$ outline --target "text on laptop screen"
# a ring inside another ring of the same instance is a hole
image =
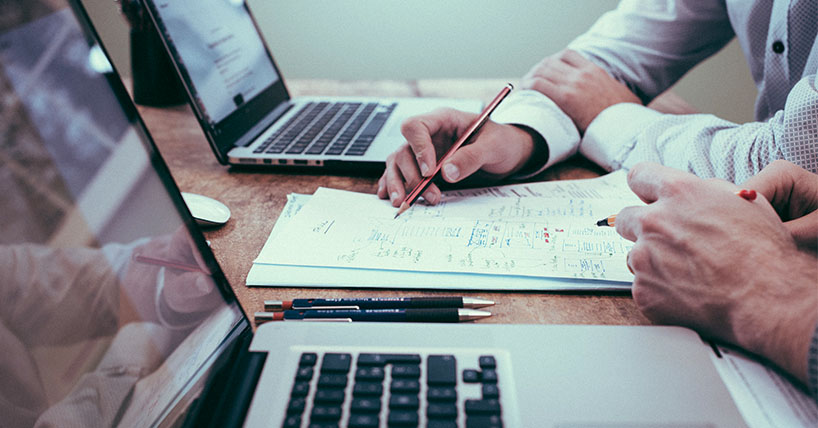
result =
[[[91,49],[74,14],[64,3],[54,0],[4,0],[0,5],[0,208],[4,218],[0,225],[0,374],[0,412],[4,426],[149,426],[165,415],[209,364],[242,317],[235,301],[218,286],[218,269],[200,235],[190,233],[191,220],[180,215],[181,201],[163,165],[151,148],[123,89],[101,50]]]
[[[196,89],[195,99],[212,124],[220,122],[243,104],[259,94],[279,79],[277,74],[242,0],[158,0],[154,2],[163,23],[165,36],[171,43]]]

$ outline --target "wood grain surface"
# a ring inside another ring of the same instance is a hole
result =
[[[504,323],[607,324],[629,325],[650,323],[639,312],[628,293],[568,292],[464,292],[380,289],[335,289],[248,287],[243,284],[251,265],[261,249],[286,202],[286,195],[290,193],[311,194],[320,186],[372,193],[376,191],[377,175],[359,176],[318,172],[296,172],[239,170],[219,165],[189,107],[179,106],[167,108],[139,107],[140,112],[181,190],[213,197],[225,203],[232,212],[232,219],[223,227],[204,230],[219,263],[247,313],[263,310],[264,299],[286,300],[302,297],[343,297],[366,296],[378,297],[450,295],[464,295],[494,300],[497,304],[490,309],[494,316],[479,322]],[[287,82],[292,95],[420,96],[478,98],[488,102],[507,81],[500,79],[462,80],[372,81],[296,80]],[[592,163],[577,157],[546,171],[538,180],[553,180],[595,177],[604,172]]]

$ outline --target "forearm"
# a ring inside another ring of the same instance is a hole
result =
[[[630,88],[645,104],[668,88],[694,66],[723,47],[734,35],[724,4],[719,1],[688,0],[662,1],[623,0],[616,9],[604,15],[585,33],[570,43],[567,48],[578,52],[607,71],[612,76]]]
[[[787,263],[777,266],[761,266],[754,278],[760,285],[752,288],[766,295],[747,300],[754,303],[746,305],[739,301],[729,317],[737,344],[757,354],[765,357],[807,385],[809,384],[808,368],[808,357],[810,344],[818,324],[818,258],[799,251],[789,257]]]
[[[34,245],[0,246],[0,271],[3,275],[4,284],[0,287],[0,303],[4,308],[2,314],[4,323],[28,344],[51,343],[66,343],[70,341],[111,333],[115,330],[118,307],[118,291],[116,274],[105,260],[101,251],[96,249],[78,248],[69,251]],[[66,310],[66,308],[83,308],[83,310]]]
[[[652,161],[690,172],[703,178],[716,177],[740,183],[759,172],[765,166],[778,159],[786,159],[812,172],[816,172],[815,150],[818,150],[818,128],[803,125],[811,118],[818,117],[818,93],[815,89],[815,75],[798,81],[790,94],[785,108],[768,121],[737,124],[709,115],[665,115],[635,104],[617,104],[603,111],[589,126],[579,147],[581,153],[604,168],[611,170],[630,167],[642,161]]]

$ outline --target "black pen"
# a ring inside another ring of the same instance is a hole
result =
[[[293,309],[395,309],[422,308],[468,308],[475,309],[494,305],[493,301],[477,298],[445,296],[447,297],[395,297],[373,298],[362,298],[294,299],[290,301],[270,300],[264,300],[265,311],[277,311]]]
[[[357,310],[335,309],[299,310],[288,310],[281,312],[255,312],[255,320],[257,324],[269,321],[285,321],[289,320],[306,321],[347,321],[404,322],[446,322],[450,323],[476,320],[488,317],[492,314],[481,310],[457,308],[436,308],[434,309],[367,309]]]

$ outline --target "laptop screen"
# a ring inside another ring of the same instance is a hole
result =
[[[0,5],[0,205],[4,217],[0,225],[0,353],[0,409],[4,426],[147,426],[171,415],[231,336],[247,324],[212,254],[190,218],[161,158],[156,152],[122,86],[102,51],[91,46],[84,24],[64,0],[4,0]]]
[[[143,0],[156,26],[187,91],[192,106],[219,160],[225,163],[227,152],[237,144],[248,143],[255,133],[259,133],[275,118],[270,116],[275,108],[289,99],[284,83],[244,0]]]
[[[243,2],[234,0],[156,0],[153,5],[164,26],[165,39],[172,43],[195,89],[195,95],[202,111],[210,123],[215,125],[227,117],[247,101],[255,97],[278,80],[278,76]]]

